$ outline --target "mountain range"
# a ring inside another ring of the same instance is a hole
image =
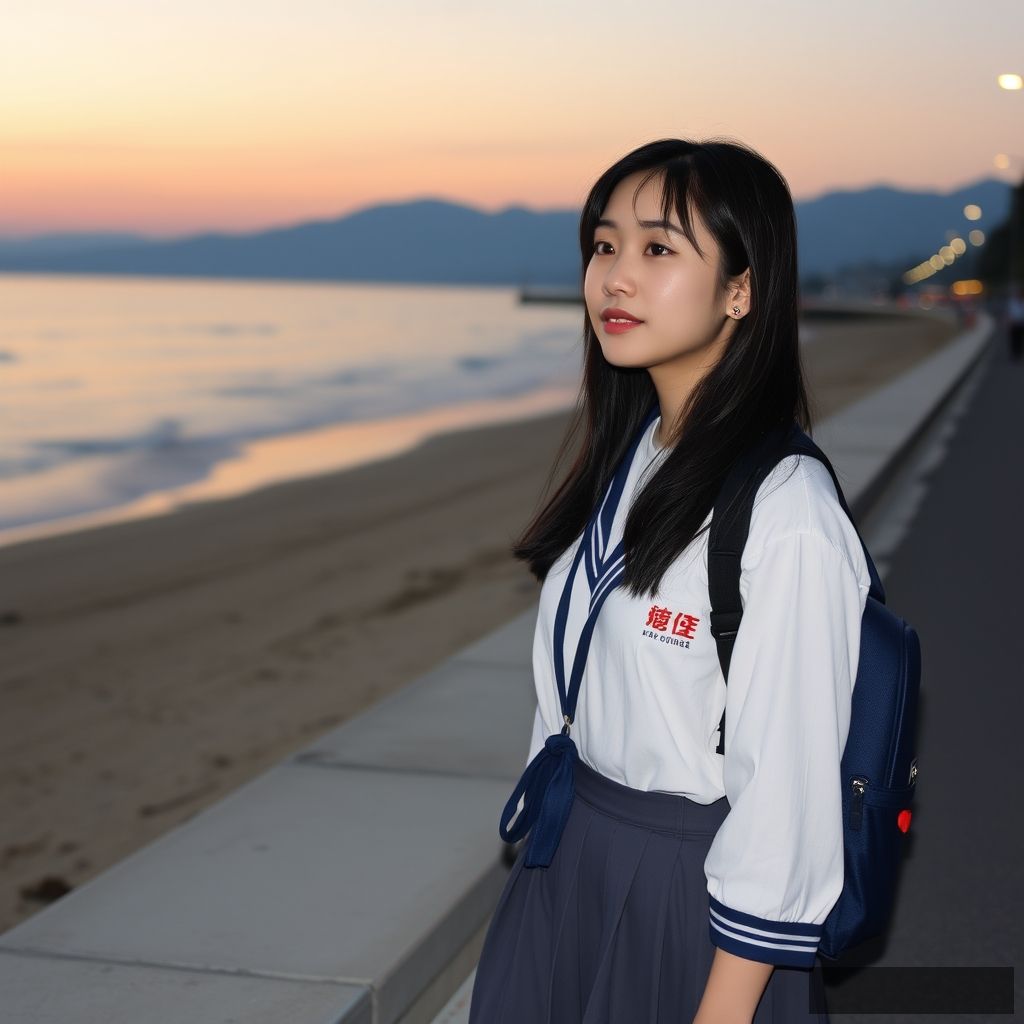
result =
[[[0,239],[0,271],[308,280],[371,281],[397,283],[575,286],[579,280],[578,209],[533,210],[516,204],[493,213],[439,198],[427,197],[404,202],[375,204],[336,218],[238,234],[205,233],[169,240],[122,233],[67,233]],[[830,192],[795,203],[801,276],[830,277],[849,267],[910,267],[931,255],[955,233],[965,237],[973,227],[988,232],[1008,215],[1010,186],[990,177],[947,193],[908,190],[884,186]],[[971,202],[984,211],[979,221],[967,222],[962,209]]]

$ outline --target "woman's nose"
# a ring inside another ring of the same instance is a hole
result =
[[[625,293],[632,293],[635,288],[635,272],[628,259],[620,256],[613,260],[606,272],[604,280],[604,290],[610,294],[618,292]]]

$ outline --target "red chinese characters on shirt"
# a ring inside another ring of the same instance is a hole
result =
[[[671,635],[692,639],[700,618],[687,613],[681,612],[674,614],[671,609],[653,605],[648,612],[646,625],[663,632],[667,630],[671,621]]]

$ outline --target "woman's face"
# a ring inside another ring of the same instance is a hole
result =
[[[637,195],[634,212],[633,193],[644,172],[638,172],[620,181],[611,195],[593,236],[593,251],[585,273],[584,295],[590,320],[607,362],[620,367],[677,367],[688,370],[711,363],[735,326],[728,310],[736,301],[733,292],[717,293],[719,248],[696,212],[691,219],[703,256],[687,241],[674,211],[667,227],[641,224],[661,221],[661,183],[656,175]],[[642,322],[627,329],[602,318],[602,311],[616,307]],[[741,298],[741,315],[747,312],[747,303]]]

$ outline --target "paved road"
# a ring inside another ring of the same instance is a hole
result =
[[[1021,918],[1024,907],[1024,826],[1019,783],[1024,720],[1024,362],[1011,362],[1005,334],[999,333],[985,357],[958,421],[932,453],[932,468],[910,482],[917,506],[883,572],[888,605],[916,628],[922,645],[922,689],[917,806],[911,826],[912,840],[901,883],[897,911],[887,942],[877,944],[880,965],[1013,966],[1017,1015],[965,1014],[939,1017],[960,1022],[1024,1020],[1020,986]],[[842,1015],[837,1020],[852,1023],[936,1021],[935,1015]]]

